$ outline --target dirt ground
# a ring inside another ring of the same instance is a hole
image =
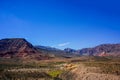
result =
[[[64,74],[59,77],[62,77],[62,80],[120,80],[120,76],[109,74],[97,73],[97,72],[99,69],[95,67],[87,67],[82,64],[79,64],[78,66],[67,73]]]

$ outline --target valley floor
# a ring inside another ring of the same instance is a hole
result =
[[[101,58],[100,57],[101,61],[99,61],[95,59],[91,60],[91,59],[83,60],[83,58],[78,58],[74,59],[63,59],[59,60],[59,59],[54,60],[50,60],[34,62],[17,62],[8,60],[4,61],[0,60],[0,80],[120,80],[120,61],[118,60],[106,60],[104,58]]]

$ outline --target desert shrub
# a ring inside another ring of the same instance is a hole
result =
[[[62,80],[58,78],[57,75],[61,74],[62,71],[58,70],[56,70],[56,66],[55,68],[56,63],[53,63],[41,64],[37,63],[39,64],[35,63],[34,64],[32,63],[26,63],[28,64],[22,63],[6,63],[2,62],[4,63],[0,63],[0,80],[36,80],[40,79],[47,80]],[[35,71],[31,69],[38,69],[38,71]],[[19,70],[23,69],[22,71],[21,71]],[[61,63],[57,63],[58,65],[59,64]],[[25,71],[23,71],[24,70],[25,68]],[[16,71],[11,71],[14,70]],[[29,71],[26,71],[27,70]]]
[[[53,78],[52,77],[46,73],[44,72],[9,72],[8,71],[4,72],[1,76],[1,80],[19,80],[17,79],[22,80],[29,80],[30,77],[32,80],[36,79],[35,80],[40,78],[44,78],[49,80]]]

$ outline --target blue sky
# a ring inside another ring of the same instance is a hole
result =
[[[42,45],[56,47],[62,49],[68,47],[76,49],[80,49],[86,47],[93,47],[100,44],[109,43],[120,43],[120,1],[118,0],[67,0],[0,0],[0,39],[5,38],[14,38],[18,37],[19,38],[25,38],[34,45]]]

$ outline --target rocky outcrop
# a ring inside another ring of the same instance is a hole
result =
[[[0,57],[7,58],[21,58],[26,59],[30,58],[41,59],[46,57],[42,57],[44,56],[40,53],[42,52],[37,51],[37,49],[33,47],[33,45],[24,39],[22,38],[10,38],[8,39],[4,39],[0,40]]]

